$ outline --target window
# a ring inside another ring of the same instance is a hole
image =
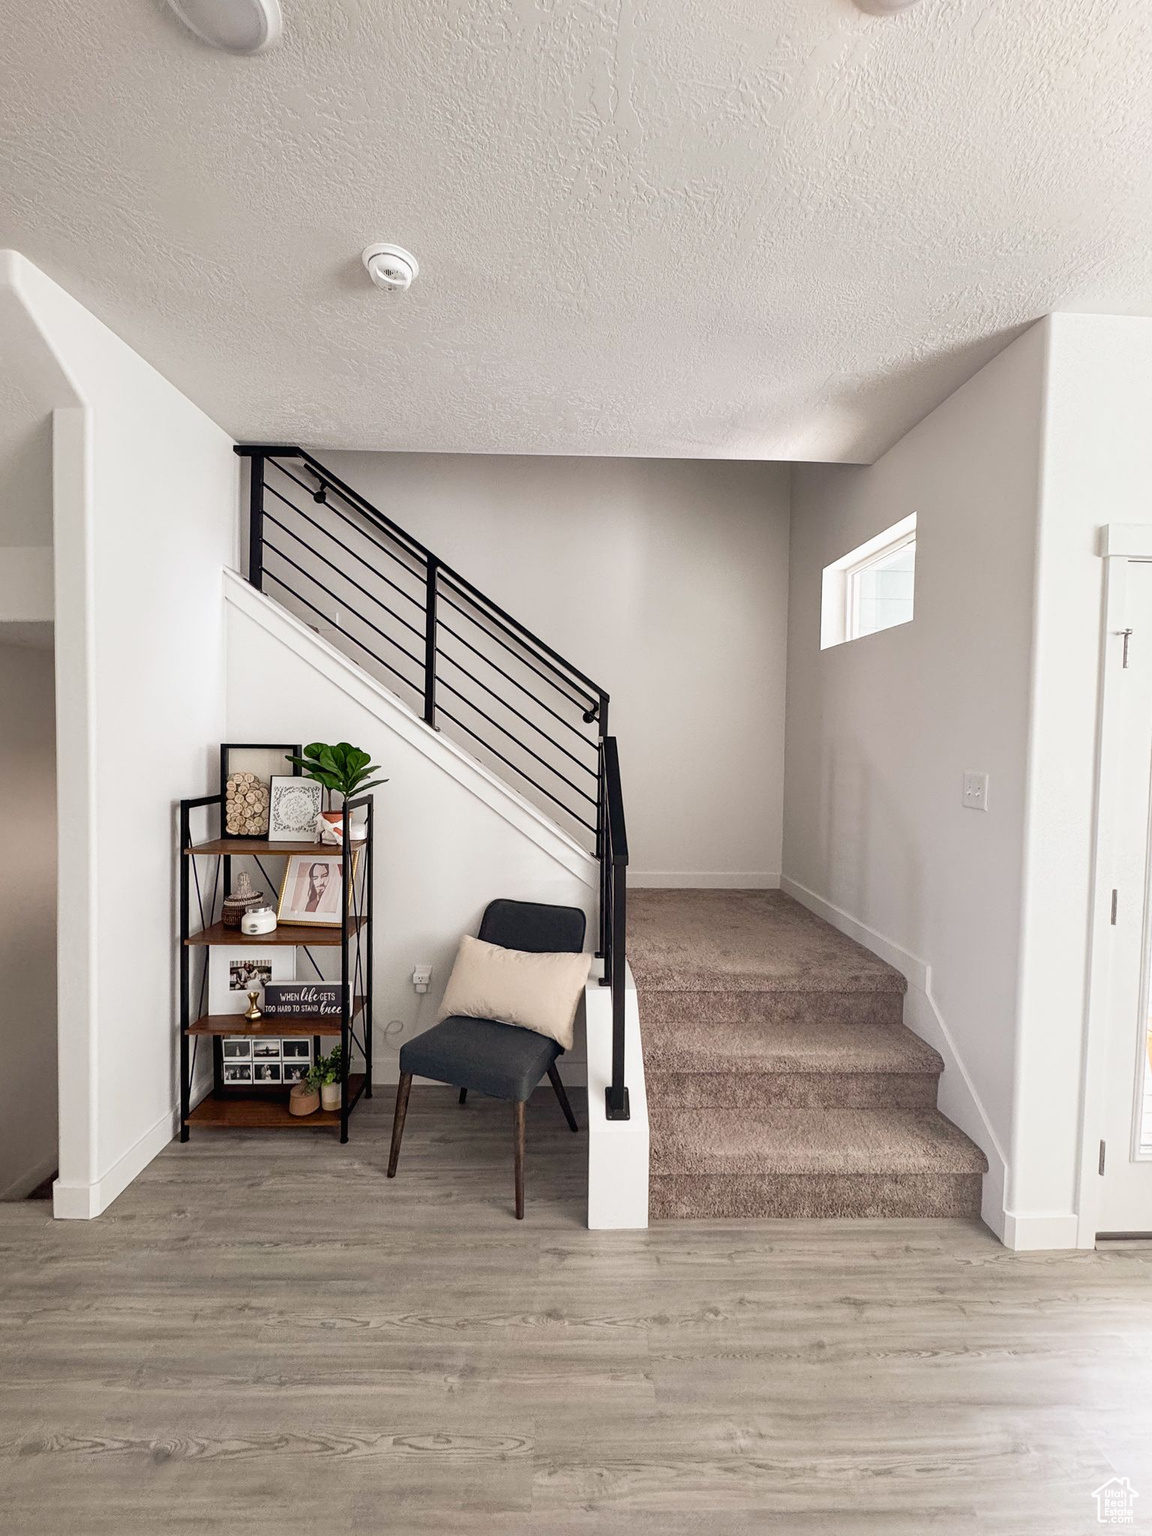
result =
[[[913,617],[916,546],[916,516],[915,512],[823,569],[821,632],[822,649],[909,622]]]

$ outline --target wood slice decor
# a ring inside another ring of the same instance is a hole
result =
[[[261,836],[267,833],[269,825],[269,787],[253,771],[241,770],[230,775],[226,783],[225,826],[227,833],[233,836]]]

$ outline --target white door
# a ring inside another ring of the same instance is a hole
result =
[[[1152,1074],[1149,1055],[1149,1018],[1152,1007],[1152,562],[1130,561],[1125,570],[1125,617],[1127,666],[1122,668],[1116,694],[1117,722],[1116,793],[1112,831],[1114,904],[1109,989],[1109,1026],[1100,1199],[1096,1224],[1098,1234],[1152,1233]]]

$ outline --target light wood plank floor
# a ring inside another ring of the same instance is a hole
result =
[[[481,1100],[460,1110],[448,1090],[414,1089],[398,1180],[384,1181],[391,1094],[365,1105],[346,1149],[323,1133],[205,1133],[167,1150],[100,1221],[54,1224],[42,1202],[0,1206],[0,1529],[8,1536],[403,1533],[571,1536],[971,1532],[1050,1536],[1098,1530],[1091,1491],[1116,1473],[1139,1489],[1134,1527],[1152,1529],[1152,1248],[1069,1256],[1011,1256],[980,1226],[959,1222],[666,1223],[646,1233],[590,1234],[582,1225],[584,1137],[571,1137],[550,1094],[529,1106],[527,1220],[512,1219],[509,1109]]]

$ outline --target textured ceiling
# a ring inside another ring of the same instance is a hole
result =
[[[866,15],[844,0],[284,0],[284,43],[258,58],[232,58],[201,46],[157,0],[0,0],[0,245],[15,246],[63,284],[236,436],[382,449],[870,460],[1026,324],[1054,307],[1152,313],[1152,9],[1145,0],[927,0],[896,19]],[[422,264],[417,287],[397,301],[371,288],[357,254],[373,238],[410,245]]]

